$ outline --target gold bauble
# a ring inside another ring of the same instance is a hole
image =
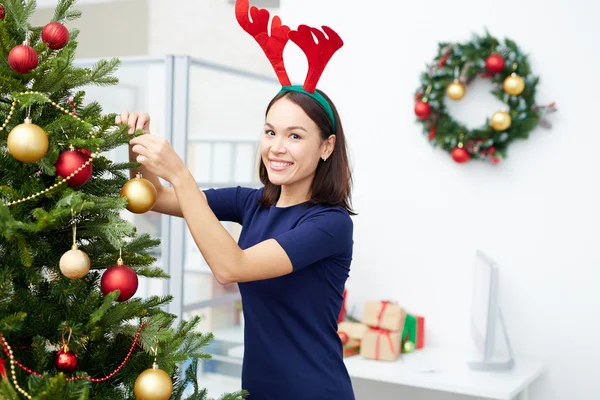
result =
[[[498,111],[492,115],[490,123],[493,128],[497,131],[503,131],[509,128],[511,124],[511,117],[509,113],[505,111]]]
[[[134,384],[134,394],[137,400],[168,400],[171,396],[173,387],[171,378],[167,373],[158,368],[158,367],[155,363],[152,368],[146,370],[139,375]]]
[[[157,199],[157,191],[153,184],[148,180],[144,178],[138,173],[135,178],[128,181],[122,188],[120,193],[121,197],[126,197],[128,201],[127,209],[132,213],[141,214],[146,212],[152,209]]]
[[[79,279],[85,276],[89,272],[91,263],[87,254],[79,249],[74,245],[72,249],[63,254],[60,260],[59,265],[62,274],[68,278],[73,279]]]
[[[510,95],[515,96],[520,95],[524,91],[525,87],[525,83],[523,78],[515,73],[513,73],[506,78],[503,83],[503,87],[504,91]]]
[[[9,151],[14,158],[25,163],[29,163],[38,161],[44,157],[48,150],[49,144],[48,136],[42,128],[35,124],[31,123],[31,119],[27,118],[24,123],[18,125],[12,129],[7,138],[7,146]]]
[[[464,85],[457,80],[455,80],[455,81],[447,86],[446,91],[446,95],[453,100],[459,100],[463,98],[466,93],[466,89]]]

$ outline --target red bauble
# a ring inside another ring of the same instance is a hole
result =
[[[43,42],[47,44],[50,49],[55,50],[61,49],[63,47],[68,43],[69,39],[69,32],[67,28],[62,24],[57,22],[50,22],[42,28],[41,37]]]
[[[421,101],[417,101],[414,108],[414,111],[416,115],[419,119],[423,119],[427,118],[430,114],[431,110],[431,106],[426,102]]]
[[[3,4],[0,4],[0,20],[4,20],[6,12]]]
[[[136,293],[138,286],[138,277],[134,270],[125,265],[116,265],[107,269],[104,273],[101,279],[101,291],[105,296],[115,290],[120,290],[120,294],[117,300],[120,301],[125,301],[131,298]]]
[[[69,350],[68,347],[64,346],[57,353],[54,360],[55,367],[60,371],[66,373],[70,373],[76,370],[77,366],[77,356],[74,352]]]
[[[84,151],[78,150],[69,150],[60,154],[55,165],[57,176],[61,176],[64,180],[88,161],[90,157],[89,151],[87,155]],[[91,177],[93,170],[92,163],[90,163],[84,168],[75,174],[72,178],[67,181],[68,185],[72,187],[78,187],[84,185]]]
[[[451,155],[454,160],[458,163],[463,163],[467,162],[470,158],[470,154],[469,153],[466,149],[458,147],[457,147],[452,150]]]
[[[492,53],[491,55],[487,57],[485,64],[486,70],[493,74],[500,72],[504,69],[505,64],[505,60],[504,59],[501,55],[496,53]]]
[[[11,68],[15,71],[20,74],[25,74],[29,72],[38,66],[38,55],[34,49],[30,46],[26,44],[22,44],[14,47],[9,53],[8,58],[8,62]]]

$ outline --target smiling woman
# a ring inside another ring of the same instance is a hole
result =
[[[267,108],[265,134],[261,141],[261,150],[262,162],[259,167],[259,174],[261,181],[265,186],[261,201],[264,206],[276,205],[281,206],[298,201],[311,201],[318,204],[344,207],[350,214],[354,214],[349,203],[351,192],[351,173],[346,148],[346,142],[338,113],[332,102],[323,92],[319,91],[331,106],[337,129],[333,134],[333,124],[325,109],[310,97],[300,92],[281,91],[271,102]]]
[[[354,400],[351,382],[343,360],[342,344],[337,332],[337,320],[342,306],[344,286],[349,275],[353,252],[353,229],[351,201],[351,174],[343,129],[338,113],[332,102],[316,85],[328,61],[344,43],[333,30],[323,26],[323,31],[302,25],[293,32],[276,17],[272,20],[270,36],[267,29],[270,17],[268,11],[249,7],[248,0],[237,0],[236,16],[241,26],[257,40],[274,66],[282,88],[267,106],[264,131],[260,147],[261,160],[259,174],[264,187],[258,189],[237,187],[200,191],[192,174],[167,141],[148,134],[149,115],[123,112],[116,122],[129,125],[132,133],[136,127],[148,133],[134,138],[130,141],[130,157],[141,164],[140,172],[156,186],[158,195],[154,211],[184,218],[196,244],[219,283],[238,282],[243,304],[245,323],[245,350],[242,373],[242,387],[250,393],[248,400],[275,399],[299,400],[312,399]],[[306,52],[309,62],[309,71],[303,86],[291,86],[282,61],[283,48],[290,39]],[[237,244],[220,221],[237,222],[243,227]],[[171,183],[173,188],[162,187],[159,177]]]

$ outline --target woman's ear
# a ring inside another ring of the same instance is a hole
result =
[[[332,134],[322,143],[321,148],[321,158],[325,161],[330,157],[334,150],[335,146],[336,139],[336,135]]]

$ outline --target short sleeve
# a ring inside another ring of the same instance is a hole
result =
[[[247,208],[251,206],[251,202],[254,198],[258,189],[238,187],[211,189],[204,190],[209,206],[213,212],[220,221],[227,221],[236,222],[242,225],[244,215]]]
[[[293,266],[295,272],[328,257],[340,255],[347,255],[351,256],[353,243],[353,223],[348,213],[342,209],[327,209],[314,214],[302,221],[294,228],[274,238],[286,252]]]

